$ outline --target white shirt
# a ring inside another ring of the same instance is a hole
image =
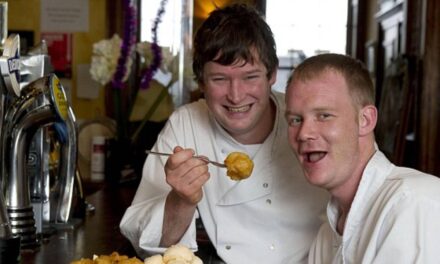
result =
[[[302,263],[307,262],[307,253],[322,221],[318,216],[325,213],[325,207],[329,196],[325,191],[308,184],[303,176],[301,167],[287,141],[287,125],[284,116],[284,96],[280,94],[272,94],[272,98],[277,106],[277,114],[273,131],[253,156],[254,166],[252,175],[246,180],[234,181],[227,177],[225,169],[210,166],[210,178],[203,188],[204,193],[203,198],[198,205],[198,211],[210,240],[217,249],[217,254],[227,263],[269,263],[273,264]],[[160,252],[164,249],[158,247],[161,236],[165,199],[171,187],[165,183],[164,165],[166,158],[149,155],[143,168],[143,177],[132,204],[126,211],[120,225],[121,231],[132,243],[140,256]],[[173,148],[178,145],[187,148],[193,148],[197,154],[201,154],[222,162],[231,151],[246,151],[246,147],[236,141],[220,127],[210,113],[204,100],[199,101],[182,107],[173,113],[157,140],[153,150],[164,152],[172,152]],[[193,221],[180,242],[197,251],[195,222]]]
[[[440,179],[413,169],[394,166],[379,150],[370,160],[364,172],[347,218],[342,237],[336,231],[336,227],[338,216],[337,206],[334,201],[330,201],[327,208],[328,222],[322,226],[317,237],[312,246],[309,257],[309,263],[351,263],[355,264],[368,263],[397,263],[401,264],[410,263],[440,263]]]

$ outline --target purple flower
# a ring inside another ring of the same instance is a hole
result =
[[[113,87],[121,89],[123,88],[124,76],[126,76],[128,62],[134,48],[136,42],[137,28],[137,10],[131,0],[125,0],[124,4],[125,12],[124,33],[120,54],[114,75],[112,81]],[[152,30],[152,41],[151,48],[153,55],[152,63],[142,71],[140,86],[141,89],[147,89],[154,75],[160,66],[162,61],[162,56],[161,49],[157,43],[157,32],[158,26],[165,11],[165,6],[168,0],[162,0],[151,30]]]
[[[135,42],[136,44],[137,26],[137,10],[133,3],[129,0],[124,0],[124,11],[125,15],[124,28],[124,33],[122,42],[121,46],[120,55],[118,59],[118,63],[116,67],[116,70],[113,76],[112,83],[113,87],[121,89],[124,87],[123,82],[124,77],[126,74],[128,61],[133,51]]]
[[[168,0],[161,0],[160,7],[158,11],[152,27],[152,42],[151,47],[153,55],[153,59],[151,64],[143,71],[140,84],[140,89],[144,89],[148,88],[149,84],[151,81],[154,75],[160,66],[162,61],[162,56],[161,49],[157,43],[157,29],[163,15],[165,11],[165,6]]]

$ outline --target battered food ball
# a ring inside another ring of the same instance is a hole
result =
[[[224,162],[227,167],[227,175],[233,180],[239,181],[248,178],[251,174],[254,166],[253,162],[247,154],[240,152],[231,152],[227,157]]]
[[[163,264],[163,260],[162,255],[158,254],[147,258],[144,260],[144,264]]]
[[[145,259],[143,264],[203,264],[200,258],[194,255],[194,253],[187,247],[183,245],[178,244],[170,247],[164,252],[163,257],[160,255],[155,255]]]
[[[164,252],[163,259],[164,262],[167,263],[171,261],[177,260],[181,260],[185,262],[191,262],[193,258],[194,254],[193,253],[190,249],[185,246],[178,244],[179,245],[174,245],[170,247]]]

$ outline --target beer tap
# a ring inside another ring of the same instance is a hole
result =
[[[2,55],[0,58],[0,70],[1,74],[0,81],[0,144],[2,143],[4,130],[4,117],[9,101],[8,95],[18,96],[20,91],[19,83],[19,68],[17,65],[19,58],[19,48],[20,44],[18,35],[13,35],[7,38],[7,2],[0,2],[0,48]],[[21,237],[13,233],[4,198],[4,174],[0,174],[0,263],[19,263],[20,259],[20,241]],[[3,172],[4,163],[0,162],[1,167],[0,172]],[[0,150],[0,161],[2,153]]]
[[[67,224],[70,218],[72,209],[73,190],[76,177],[77,146],[77,135],[76,118],[71,107],[68,107],[67,112],[67,118],[64,123],[59,123],[58,126],[59,133],[64,133],[65,135],[61,147],[61,151],[59,169],[60,180],[57,182],[56,191],[51,194],[51,203],[55,205],[54,212],[51,217],[54,224]],[[82,184],[80,181],[78,184]]]
[[[6,113],[5,133],[6,149],[3,154],[3,164],[7,165],[7,175],[6,204],[13,233],[21,236],[22,248],[32,248],[38,246],[36,236],[36,232],[34,214],[30,199],[29,180],[26,173],[26,167],[27,149],[34,133],[41,127],[50,125],[56,122],[64,122],[68,117],[68,108],[66,96],[59,80],[53,73],[35,81],[24,87],[21,92],[21,96],[11,104]],[[40,104],[34,104],[37,100]]]
[[[77,177],[77,135],[76,118],[71,107],[69,105],[67,119],[61,122],[56,122],[51,128],[56,131],[58,136],[56,140],[48,133],[49,128],[42,128],[37,131],[32,141],[29,152],[28,167],[29,176],[31,181],[31,199],[37,223],[37,232],[42,233],[51,232],[50,226],[58,228],[70,228],[74,221],[71,219],[74,190],[75,186],[80,190],[82,186],[81,178]],[[21,80],[20,84],[23,88],[31,82],[52,72],[53,68],[50,62],[45,41],[43,40],[40,44],[32,49],[27,56],[21,58]],[[61,147],[59,161],[55,167],[57,176],[51,178],[49,171],[50,166],[47,157],[49,154],[51,141],[60,143]],[[84,202],[81,194],[78,194],[76,206],[81,210],[82,203]],[[42,104],[38,100],[34,104]],[[43,96],[40,100],[46,100]]]

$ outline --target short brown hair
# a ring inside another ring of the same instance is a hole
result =
[[[346,55],[338,54],[328,53],[314,56],[308,58],[304,61],[296,68],[294,69],[290,78],[289,77],[288,85],[294,80],[306,81],[312,79],[327,70],[333,70],[341,74],[347,83],[349,91],[353,99],[355,104],[362,107],[368,105],[374,105],[375,101],[375,92],[373,83],[369,73],[364,64],[360,61]]]
[[[276,52],[276,46],[271,29],[264,20],[260,13],[253,7],[243,4],[235,4],[214,10],[198,30],[195,36],[194,42],[193,59],[193,70],[196,82],[203,82],[203,71],[204,65],[208,62],[213,61],[222,65],[231,65],[241,58],[246,62],[253,63],[254,59],[259,59],[265,66],[267,70],[267,76],[269,79],[273,72],[277,70],[278,64],[278,58]],[[253,54],[257,54],[260,58],[254,58]]]

